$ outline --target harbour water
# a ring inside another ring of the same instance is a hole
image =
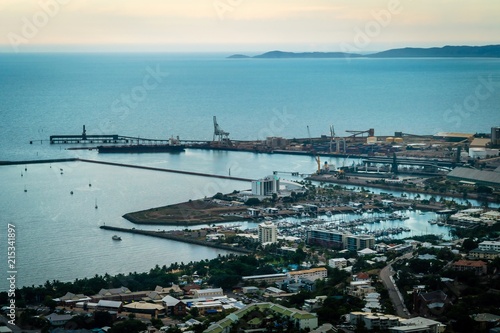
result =
[[[82,125],[87,124],[87,134],[116,134],[157,138],[179,135],[184,139],[212,139],[212,116],[217,115],[220,125],[235,139],[261,139],[268,135],[291,137],[306,137],[308,124],[314,136],[327,133],[329,124],[333,124],[340,135],[344,130],[375,128],[377,134],[391,134],[395,131],[431,134],[440,130],[475,132],[488,131],[497,116],[500,69],[500,61],[487,59],[402,59],[352,60],[348,64],[344,59],[246,60],[228,60],[222,55],[102,55],[28,54],[24,55],[0,55],[0,160],[22,160],[75,157],[217,174],[251,178],[263,177],[275,170],[311,173],[317,168],[314,158],[306,156],[271,155],[236,152],[188,150],[179,154],[132,154],[100,155],[90,150],[65,150],[66,146],[49,145],[47,141],[51,134],[80,134]],[[6,227],[8,223],[16,224],[17,286],[36,285],[55,279],[65,281],[107,273],[111,274],[150,270],[153,266],[215,257],[224,251],[136,235],[122,235],[123,242],[113,242],[110,232],[97,228],[103,224],[130,228],[135,226],[120,217],[125,213],[251,187],[241,182],[91,164],[82,162],[1,166],[0,219],[1,223],[0,260],[6,264]],[[494,84],[492,97],[482,101],[474,122],[468,121],[472,113],[453,118],[446,112],[473,92],[481,77],[490,79]],[[146,90],[146,95],[138,95],[145,76],[158,69],[169,74],[161,77],[155,89]],[[413,236],[429,231],[429,225],[420,214],[410,221]],[[0,290],[7,290],[6,268],[0,271]],[[353,160],[331,159],[329,164],[342,165]],[[132,98],[133,104],[124,104],[123,96]],[[409,121],[408,114],[422,115]],[[159,226],[143,226],[155,230]]]

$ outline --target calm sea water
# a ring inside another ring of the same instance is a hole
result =
[[[499,125],[498,107],[500,100],[500,61],[488,59],[353,59],[349,62],[343,59],[252,59],[230,60],[221,55],[117,54],[40,54],[2,55],[0,59],[0,160],[15,160],[77,157],[219,174],[255,178],[265,176],[275,170],[310,172],[316,168],[312,157],[187,150],[180,154],[102,155],[86,150],[65,150],[65,146],[49,145],[46,140],[52,134],[79,134],[84,123],[88,134],[116,133],[123,135],[162,138],[178,135],[183,139],[212,139],[212,116],[216,115],[220,125],[234,139],[262,139],[267,136],[306,137],[308,124],[313,136],[328,133],[330,124],[334,125],[338,135],[344,135],[346,130],[363,130],[374,127],[376,134],[392,135],[394,131],[431,134],[440,131],[489,132],[490,126]],[[1,250],[0,290],[6,289],[6,223],[15,223],[17,230],[17,255],[18,285],[42,284],[47,280],[57,279],[66,281],[97,274],[150,270],[153,266],[213,257],[227,252],[136,235],[122,235],[123,242],[112,242],[112,233],[97,228],[102,224],[130,227],[134,226],[121,217],[124,213],[250,187],[247,183],[90,164],[80,162],[0,167],[2,190],[0,194]],[[460,113],[452,107],[473,101],[478,86],[489,95]],[[413,235],[422,233],[429,225],[416,222],[412,224]],[[331,164],[339,165],[345,161],[331,160]]]

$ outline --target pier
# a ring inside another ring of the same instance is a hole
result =
[[[81,135],[51,135],[49,139],[51,144],[69,144],[92,143],[128,143],[129,139],[125,137],[121,136],[117,134],[97,135],[87,135],[86,132],[85,125],[83,125],[83,130]],[[30,140],[30,144],[34,143]]]
[[[173,232],[163,231],[151,231],[147,230],[120,228],[121,227],[103,226],[105,225],[99,227],[105,230],[109,230],[149,236],[171,240],[204,246],[235,252],[246,254],[253,253],[250,250],[242,248],[211,242],[209,242],[198,239],[183,237],[178,235],[174,235]]]

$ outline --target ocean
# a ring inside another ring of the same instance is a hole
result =
[[[218,174],[252,178],[264,177],[276,170],[309,173],[316,168],[314,159],[307,156],[270,155],[236,152],[186,150],[180,154],[124,154],[100,155],[90,150],[66,150],[67,146],[49,145],[48,136],[58,134],[80,134],[85,124],[88,134],[114,134],[163,139],[175,136],[190,140],[213,140],[213,115],[233,140],[263,139],[267,136],[307,137],[309,128],[312,136],[327,135],[332,124],[338,136],[346,135],[345,131],[375,129],[375,135],[393,135],[395,131],[418,134],[433,134],[440,131],[473,133],[490,131],[490,127],[499,125],[500,85],[500,59],[226,59],[227,54],[0,54],[0,161],[30,160],[74,157]],[[2,190],[0,194],[1,250],[0,290],[7,290],[7,223],[16,225],[16,253],[17,285],[37,285],[55,279],[65,281],[107,273],[111,274],[150,270],[153,266],[215,257],[225,251],[134,235],[122,235],[123,242],[112,242],[110,232],[97,228],[101,224],[134,227],[121,217],[124,213],[251,187],[248,183],[90,164],[82,162],[1,166]],[[425,231],[414,223],[415,235]],[[346,161],[334,159],[329,163],[339,165]],[[146,226],[151,229],[168,229],[173,227]]]

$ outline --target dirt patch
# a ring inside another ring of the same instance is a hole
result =
[[[241,215],[246,212],[247,207],[243,206],[236,206],[219,204],[211,201],[199,200],[192,200],[192,201],[135,212],[125,214],[123,217],[134,223],[141,224],[190,225],[201,224],[206,224],[218,222],[227,222],[240,221],[248,218]]]

